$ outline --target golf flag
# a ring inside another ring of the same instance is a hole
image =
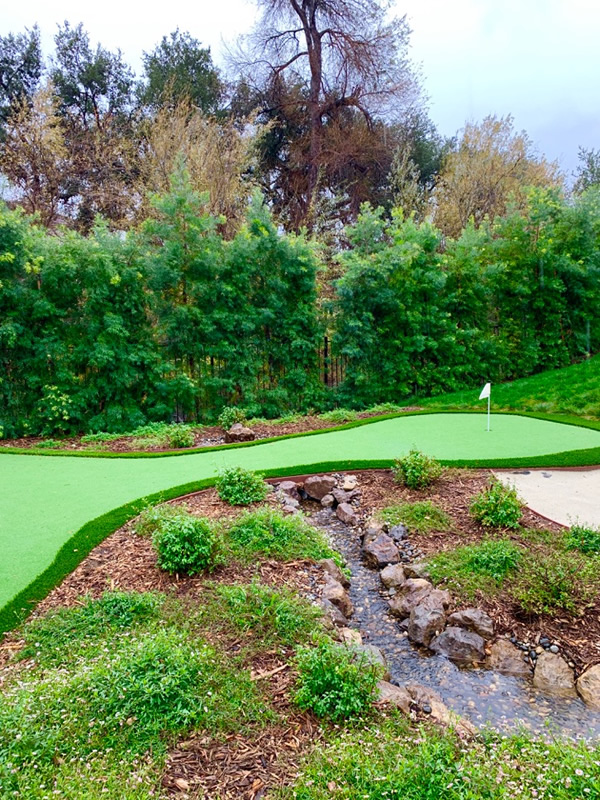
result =
[[[485,399],[490,397],[491,393],[491,383],[489,382],[487,383],[486,383],[480,394],[479,399]]]

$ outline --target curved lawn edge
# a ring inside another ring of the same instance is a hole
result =
[[[45,456],[56,457],[105,458],[151,458],[180,457],[247,447],[252,447],[279,441],[338,432],[377,423],[386,420],[404,417],[447,414],[473,414],[486,415],[487,411],[452,409],[437,409],[392,413],[355,421],[338,426],[259,439],[247,442],[235,443],[195,448],[152,452],[138,451],[122,453],[99,451],[69,451],[60,449],[0,447],[0,454]],[[492,412],[492,416],[517,416],[596,430],[600,432],[600,420],[592,420],[569,416],[532,412],[510,411]],[[591,463],[586,461],[572,466],[587,466]],[[600,463],[600,456],[596,455],[596,463]],[[567,452],[582,453],[586,450],[574,451]],[[473,467],[481,464],[473,462]],[[547,457],[552,457],[558,454],[551,454]],[[540,466],[552,466],[547,463]],[[599,451],[600,448],[592,448]]]

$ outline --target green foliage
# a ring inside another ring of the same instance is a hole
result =
[[[212,570],[222,562],[222,550],[220,538],[213,524],[207,519],[201,518],[181,510],[177,515],[163,516],[158,523],[152,535],[152,542],[157,554],[157,565],[168,572],[193,575],[206,570]]]
[[[50,439],[45,439],[36,443],[36,447],[40,449],[57,449],[61,448],[63,444],[60,440]]]
[[[216,487],[220,498],[231,505],[247,505],[264,500],[268,492],[268,487],[261,475],[240,467],[231,467],[220,472],[216,481]]]
[[[54,385],[44,385],[42,389],[43,394],[36,408],[34,418],[36,427],[44,436],[56,433],[65,433],[70,427],[73,411],[73,403],[69,396],[61,391]]]
[[[565,538],[565,544],[568,549],[576,549],[587,555],[600,555],[600,530],[579,524],[576,524],[571,526]]]
[[[522,505],[515,488],[506,486],[496,479],[492,479],[491,483],[474,499],[470,506],[470,512],[474,519],[486,527],[509,528],[518,528],[522,515]]]
[[[571,553],[562,553],[555,551],[547,554],[530,554],[524,562],[517,578],[510,590],[512,596],[524,612],[533,614],[554,613],[561,611],[577,614],[582,613],[585,606],[596,598],[600,589],[600,559],[590,559]]]
[[[445,511],[430,501],[420,501],[413,503],[406,503],[388,506],[380,510],[377,516],[389,525],[403,524],[410,530],[416,533],[424,534],[434,531],[442,531],[452,527],[452,521]]]
[[[140,536],[147,537],[152,536],[154,532],[170,521],[178,519],[183,514],[188,514],[186,506],[166,504],[161,504],[148,507],[143,510],[135,522],[134,527],[135,533]]]
[[[377,682],[381,678],[383,670],[380,666],[370,663],[364,655],[350,647],[340,646],[327,639],[321,641],[314,647],[298,647],[296,662],[298,673],[298,689],[296,695],[296,703],[304,710],[311,710],[319,716],[330,718],[333,722],[358,717],[369,712],[375,697]]]
[[[440,477],[443,471],[440,463],[434,458],[430,457],[415,449],[411,449],[407,456],[396,460],[393,471],[394,479],[400,484],[412,489],[421,489],[430,485]]]
[[[284,561],[288,560],[303,559],[315,561],[323,558],[338,557],[329,545],[323,533],[310,525],[300,516],[284,515],[280,512],[267,508],[258,511],[246,513],[233,522],[228,532],[229,538],[239,554],[251,557],[258,554]]]
[[[234,424],[246,422],[246,415],[243,409],[233,406],[226,406],[220,413],[218,417],[218,425],[226,431],[230,429]]]
[[[195,439],[194,434],[190,427],[180,424],[172,425],[169,435],[169,445],[174,448],[185,448],[193,446]]]
[[[342,408],[338,408],[320,414],[319,418],[326,421],[338,424],[355,421],[358,417],[357,412],[349,409]]]
[[[365,410],[366,413],[375,414],[380,414],[397,413],[401,411],[403,407],[391,402],[384,402],[386,403],[381,403],[371,406]]]
[[[443,582],[448,588],[467,599],[472,600],[478,591],[491,595],[497,592],[507,577],[512,575],[522,562],[523,552],[521,548],[509,540],[495,539],[442,552],[430,559],[428,563],[429,574],[435,583]]]

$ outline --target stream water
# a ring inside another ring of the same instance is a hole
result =
[[[515,733],[523,729],[531,734],[551,738],[600,740],[600,712],[591,710],[578,698],[564,698],[547,695],[536,690],[527,680],[503,675],[488,669],[461,669],[448,659],[434,655],[424,655],[412,645],[394,617],[389,613],[385,590],[380,580],[378,571],[367,568],[361,559],[361,543],[356,529],[343,523],[329,510],[313,512],[311,521],[327,533],[334,547],[343,555],[352,575],[349,593],[354,606],[351,622],[362,634],[364,642],[379,647],[385,654],[393,683],[404,685],[412,682],[421,684],[438,692],[447,706],[480,728],[489,727],[504,733]]]

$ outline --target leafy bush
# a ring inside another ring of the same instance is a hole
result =
[[[268,487],[261,475],[240,467],[231,467],[220,472],[215,484],[220,498],[231,505],[247,505],[264,500],[268,492]]]
[[[568,549],[576,549],[585,554],[590,555],[595,555],[600,554],[600,530],[576,524],[570,528],[565,538],[565,544]]]
[[[589,602],[593,600],[600,590],[600,562],[596,559],[587,559],[572,553],[555,553],[548,555],[530,555],[521,568],[517,579],[511,590],[511,594],[525,612],[534,614],[551,613],[561,610],[576,614]]]
[[[61,447],[63,443],[59,440],[51,439],[45,439],[40,441],[36,445],[36,447],[42,449],[57,449]]]
[[[55,385],[44,385],[43,390],[43,396],[37,404],[34,417],[34,424],[44,436],[63,433],[67,432],[72,425],[74,417],[74,405],[72,399]]]
[[[366,413],[377,414],[382,414],[397,413],[402,411],[402,406],[389,402],[384,402],[371,406],[366,409]]]
[[[134,530],[137,535],[144,537],[151,536],[154,532],[160,528],[162,524],[168,521],[179,517],[188,513],[186,506],[182,505],[162,504],[145,508],[134,523]]]
[[[409,451],[408,455],[395,461],[393,472],[394,479],[400,484],[412,489],[421,489],[427,487],[440,477],[443,471],[440,463],[434,458],[428,456],[417,450],[413,449]]]
[[[475,520],[487,527],[510,528],[518,528],[522,513],[522,505],[515,488],[505,486],[498,480],[493,479],[488,487],[475,497],[470,507],[471,514]]]
[[[469,545],[439,553],[428,562],[428,569],[432,580],[436,583],[442,582],[451,589],[465,598],[473,599],[478,591],[488,595],[495,594],[508,574],[514,571],[521,562],[523,550],[509,540],[488,540],[476,545]]]
[[[235,423],[244,423],[246,420],[246,415],[243,409],[233,406],[226,406],[221,412],[218,417],[218,425],[226,431],[230,429]]]
[[[389,525],[403,524],[413,532],[423,534],[433,531],[438,531],[450,528],[453,523],[444,510],[430,501],[419,501],[414,503],[406,503],[388,506],[378,512],[377,516]]]
[[[102,443],[116,440],[121,438],[127,435],[122,433],[115,433],[100,432],[96,433],[93,433],[82,436],[80,441],[85,444],[90,443]]]
[[[304,710],[311,710],[319,716],[326,716],[336,721],[357,717],[369,711],[374,700],[377,683],[382,675],[382,668],[378,665],[367,662],[365,657],[351,647],[344,647],[324,639],[315,647],[298,647],[296,660],[299,687],[295,698],[298,705]]]
[[[257,511],[247,513],[236,520],[229,529],[229,538],[240,555],[252,556],[256,554],[260,554],[282,560],[305,559],[316,561],[322,558],[338,557],[329,545],[323,533],[310,525],[301,516],[285,516],[279,511],[266,508]]]
[[[192,429],[190,426],[179,424],[173,424],[169,432],[169,443],[172,448],[185,448],[193,446],[195,441],[195,437]]]
[[[157,562],[160,567],[170,573],[181,573],[192,575],[207,569],[212,570],[222,562],[222,549],[220,539],[215,529],[209,520],[184,512],[162,519],[152,535],[152,542],[157,554]]]
[[[356,421],[358,418],[358,413],[354,410],[342,408],[338,408],[319,414],[319,418],[326,421],[340,424],[342,423]]]

